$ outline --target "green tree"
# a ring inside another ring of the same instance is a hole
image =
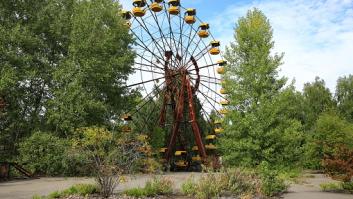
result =
[[[259,9],[249,10],[246,16],[239,19],[236,27],[234,36],[235,40],[226,51],[225,57],[228,61],[225,89],[229,91],[228,97],[231,103],[229,108],[231,112],[226,118],[225,136],[220,139],[220,145],[225,162],[231,165],[239,165],[254,166],[258,165],[263,161],[267,161],[272,164],[280,165],[288,165],[299,161],[301,149],[300,145],[302,141],[301,124],[300,120],[302,116],[300,109],[301,100],[299,92],[295,92],[293,85],[283,91],[282,90],[286,82],[285,78],[279,78],[278,73],[278,68],[281,64],[283,55],[273,54],[272,51],[274,44],[272,37],[273,31],[269,22],[265,15]],[[299,104],[292,106],[293,100]]]
[[[129,90],[123,87],[128,75],[132,72],[131,65],[133,64],[134,54],[129,45],[133,42],[132,38],[124,24],[123,20],[119,15],[119,5],[109,0],[96,0],[92,1],[82,1],[78,3],[73,10],[74,14],[71,19],[70,42],[68,46],[68,57],[61,63],[61,67],[54,71],[54,76],[55,86],[52,93],[55,97],[50,100],[48,111],[48,121],[55,131],[61,134],[70,134],[74,128],[96,125],[110,125],[110,120],[115,118],[116,115],[120,115],[122,110],[129,105]]]
[[[6,102],[5,112],[0,121],[0,145],[5,145],[6,150],[10,150],[6,154],[11,155],[15,148],[15,144],[21,137],[29,135],[34,130],[42,127],[45,111],[44,105],[51,95],[50,89],[52,85],[52,72],[64,58],[67,54],[69,37],[68,32],[73,5],[73,0],[33,1],[27,1],[14,0],[12,1],[0,1],[0,8],[0,95]]]
[[[336,89],[336,97],[338,105],[338,109],[340,112],[348,121],[353,122],[353,75],[348,75],[350,76],[341,77],[338,79]]]
[[[329,89],[327,88],[326,88],[324,80],[323,80],[318,77],[316,77],[314,82],[305,84],[303,89],[303,93],[305,108],[305,121],[304,125],[306,130],[310,130],[315,124],[316,121],[321,113],[329,109],[334,108],[335,104],[333,100],[332,95]]]
[[[29,136],[35,131],[53,131],[60,136],[69,136],[74,128],[92,125],[109,125],[111,120],[120,114],[121,110],[129,105],[129,97],[132,92],[124,87],[124,83],[131,72],[134,57],[134,53],[129,45],[133,42],[132,38],[119,13],[120,7],[119,2],[107,0],[80,1],[75,0],[32,1],[26,0],[0,1],[0,96],[6,103],[5,108],[0,110],[0,147],[8,150],[6,159],[11,157],[16,151],[16,144],[21,138]]]
[[[340,117],[336,111],[330,110],[319,115],[318,119],[315,124],[312,132],[308,136],[306,146],[306,161],[307,167],[316,169],[321,168],[321,161],[326,154],[331,156],[336,152],[339,147],[344,146],[349,148],[353,147],[353,125],[348,122]]]

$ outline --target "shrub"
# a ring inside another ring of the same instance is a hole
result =
[[[192,196],[196,194],[196,190],[197,186],[193,179],[193,177],[191,177],[187,179],[188,180],[184,182],[181,187],[181,190],[183,194],[188,196]]]
[[[132,172],[130,171],[135,167],[133,166],[140,157],[140,153],[138,152],[138,148],[141,147],[141,143],[137,140],[137,136],[133,134],[124,134],[115,132],[111,132],[104,128],[94,127],[82,128],[75,131],[73,143],[73,150],[84,157],[87,165],[93,169],[96,180],[99,184],[101,193],[104,197],[108,197],[111,195],[121,179],[122,174]]]
[[[283,179],[279,177],[279,173],[276,169],[270,168],[268,163],[266,162],[262,162],[259,169],[259,173],[261,180],[261,191],[264,195],[269,196],[271,197],[279,194],[282,193],[287,190],[288,186],[287,184],[286,186],[284,179]]]
[[[191,178],[182,184],[182,193],[186,195],[191,196],[202,199],[215,198],[222,196],[229,196],[229,195],[238,197],[247,196],[252,198],[261,196],[260,189],[260,180],[256,177],[255,172],[242,171],[239,169],[235,169],[233,170],[227,170],[221,173],[209,173],[203,176],[196,182]]]
[[[75,195],[84,196],[84,197],[88,195],[94,194],[99,192],[99,190],[97,186],[93,184],[76,184],[62,191],[56,191],[51,193],[47,196],[43,196],[35,195],[31,198],[36,199],[50,199],[66,197],[71,195]]]
[[[320,184],[320,186],[321,190],[329,192],[338,192],[343,190],[342,185],[341,187],[341,183],[322,183],[324,184]]]
[[[352,180],[353,176],[353,149],[350,149],[345,146],[341,146],[336,149],[336,150],[333,155],[326,155],[322,163],[323,166],[326,173],[330,175],[332,178],[346,182],[348,182]]]
[[[226,172],[228,184],[227,186],[229,191],[234,195],[238,196],[246,194],[246,195],[257,196],[261,195],[260,189],[261,183],[260,184],[260,179],[257,177],[255,172],[241,170],[239,169],[234,169],[227,172]]]
[[[59,175],[65,173],[66,168],[63,165],[63,159],[65,159],[67,149],[69,145],[67,141],[54,136],[48,133],[42,132],[34,132],[30,137],[23,141],[19,145],[19,156],[18,160],[21,164],[26,165],[26,168],[30,169],[33,173],[37,174],[54,175]]]
[[[173,186],[172,181],[167,178],[156,177],[151,180],[152,181],[147,181],[144,188],[135,188],[129,189],[125,191],[124,192],[125,195],[136,197],[141,197],[145,196],[148,197],[160,195],[167,195],[171,194],[173,190],[172,187]]]
[[[331,192],[340,192],[349,193],[353,193],[353,182],[341,182],[337,183],[326,183],[320,184],[320,187],[322,191]]]
[[[351,182],[343,182],[342,184],[342,188],[350,193],[352,193],[353,195],[353,181]]]

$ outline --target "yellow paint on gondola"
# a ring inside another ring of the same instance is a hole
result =
[[[222,128],[216,128],[214,129],[215,133],[219,134],[224,132],[224,129]]]

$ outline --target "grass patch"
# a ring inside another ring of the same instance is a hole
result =
[[[326,183],[320,184],[320,187],[322,191],[329,192],[348,193],[353,194],[353,182],[338,182],[336,183]]]
[[[197,181],[191,177],[181,185],[181,190],[183,194],[194,198],[203,199],[233,196],[240,197],[256,198],[261,195],[260,191],[260,186],[259,179],[256,177],[255,172],[247,171],[237,169],[233,169],[218,173],[209,173],[203,176]]]
[[[76,184],[78,185],[74,185],[69,188],[62,191],[55,191],[51,193],[47,196],[43,196],[35,195],[31,198],[33,199],[52,199],[64,197],[68,196],[73,195],[85,196],[93,194],[100,192],[99,191],[97,186],[93,184]]]
[[[137,187],[139,188],[134,188],[126,190],[123,193],[128,196],[137,197],[151,197],[161,195],[168,195],[172,194],[172,189],[173,183],[168,178],[156,177],[151,180],[146,182],[145,186],[143,188]]]

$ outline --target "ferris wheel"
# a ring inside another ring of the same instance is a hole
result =
[[[122,16],[126,20],[125,24],[129,27],[131,33],[135,39],[133,46],[136,56],[133,68],[136,72],[130,79],[131,84],[126,87],[138,87],[142,89],[144,97],[135,108],[124,115],[123,120],[131,122],[141,114],[142,107],[151,101],[157,104],[155,108],[148,111],[158,117],[145,118],[148,122],[152,122],[166,130],[166,141],[165,146],[159,150],[166,162],[171,163],[177,167],[188,167],[194,163],[203,162],[210,156],[216,156],[216,147],[215,143],[218,136],[224,131],[221,125],[221,119],[227,112],[226,107],[229,103],[226,96],[227,92],[222,86],[222,76],[225,72],[226,61],[222,60],[220,49],[220,42],[215,39],[210,32],[211,26],[197,17],[197,10],[193,8],[184,8],[179,0],[131,0],[133,7],[131,11],[123,11]],[[200,128],[200,120],[204,120],[208,128]]]

